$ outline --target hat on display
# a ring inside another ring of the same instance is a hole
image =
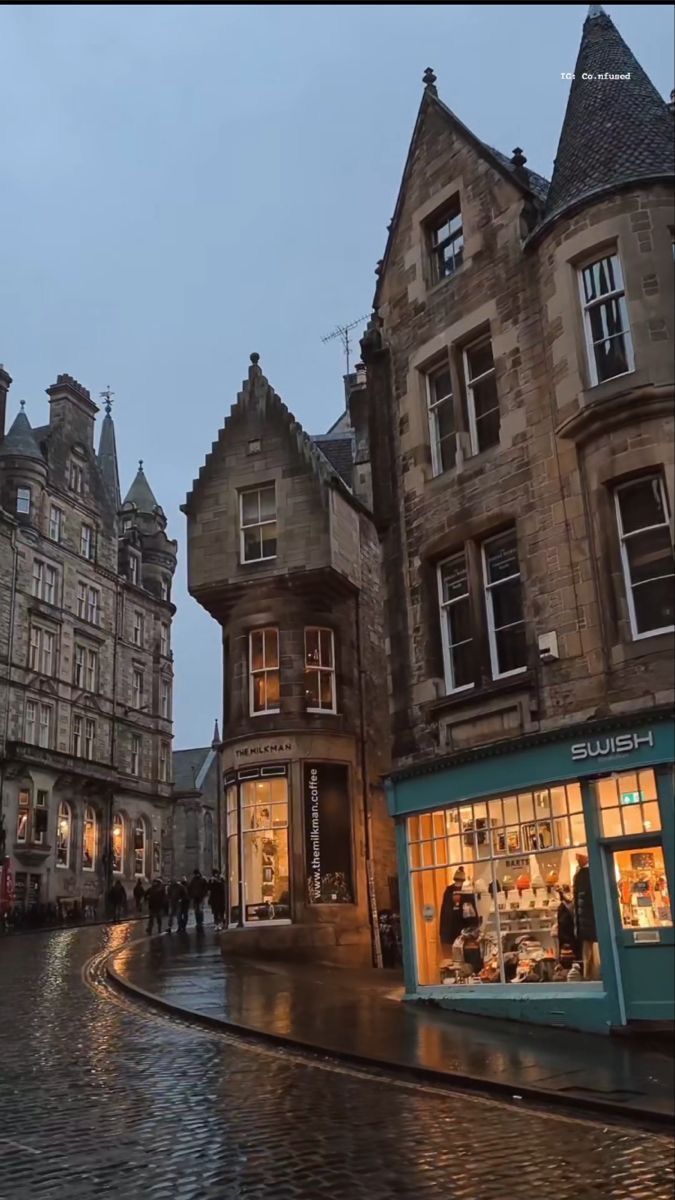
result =
[[[502,886],[505,891],[508,891],[512,887],[514,882],[513,877],[509,874],[504,874],[502,881]]]
[[[474,885],[474,889],[477,894],[481,895],[488,892],[489,886],[488,882],[483,878],[475,880]]]
[[[554,886],[558,881],[559,876],[557,869],[552,869],[547,873],[546,878],[546,886]]]
[[[474,889],[473,881],[467,878],[462,885],[462,892],[473,893]]]
[[[531,887],[535,890],[540,889],[544,887],[544,882],[542,876],[539,874],[537,874],[532,881]]]
[[[528,889],[531,887],[531,883],[529,875],[524,872],[516,879],[516,886],[519,891],[523,891]]]

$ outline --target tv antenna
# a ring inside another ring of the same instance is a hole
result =
[[[349,375],[350,371],[350,353],[351,343],[349,333],[363,322],[369,319],[368,314],[348,323],[337,326],[334,331],[325,336],[321,339],[324,344],[338,338],[341,340],[345,355],[346,363],[346,374]]]

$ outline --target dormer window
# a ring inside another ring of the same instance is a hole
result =
[[[240,555],[242,563],[258,562],[276,557],[277,549],[277,514],[275,488],[275,484],[269,484],[262,487],[247,489],[240,492]]]
[[[458,196],[453,202],[430,219],[427,227],[429,248],[432,270],[432,282],[436,283],[456,272],[463,262],[463,231],[462,218]]]
[[[69,488],[78,495],[82,495],[84,491],[84,474],[83,467],[78,463],[71,461],[69,472]]]
[[[31,489],[28,487],[18,487],[16,495],[16,512],[25,515],[30,515],[31,509]]]

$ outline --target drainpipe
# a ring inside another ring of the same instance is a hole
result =
[[[360,764],[362,787],[362,802],[363,814],[369,913],[371,928],[372,952],[374,965],[379,968],[383,967],[383,962],[376,900],[372,837],[372,817],[370,807],[366,742],[366,727],[365,670],[362,653],[360,596],[357,591],[355,599],[356,639],[357,666],[359,685],[359,716]]]

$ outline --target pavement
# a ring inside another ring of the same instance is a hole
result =
[[[388,1070],[434,1082],[512,1097],[517,1096],[637,1121],[655,1122],[672,1128],[675,1111],[675,1077],[672,1039],[659,1043],[565,1031],[451,1013],[428,1005],[402,1002],[402,976],[397,972],[338,968],[222,958],[219,940],[208,927],[201,937],[194,928],[188,935],[167,935],[127,945],[107,965],[116,982],[171,1011],[289,1047],[329,1054],[352,1063]]]
[[[664,1134],[551,1112],[387,1077],[248,1040],[162,1012],[110,983],[104,969],[109,954],[144,958],[170,941],[164,935],[149,947],[137,925],[127,924],[54,932],[38,939],[12,938],[0,943],[0,1200],[308,1200],[542,1200],[673,1200],[673,1140]],[[208,958],[216,940],[207,930],[199,956],[194,931],[187,935],[196,957]],[[279,1020],[292,999],[278,1003]]]

